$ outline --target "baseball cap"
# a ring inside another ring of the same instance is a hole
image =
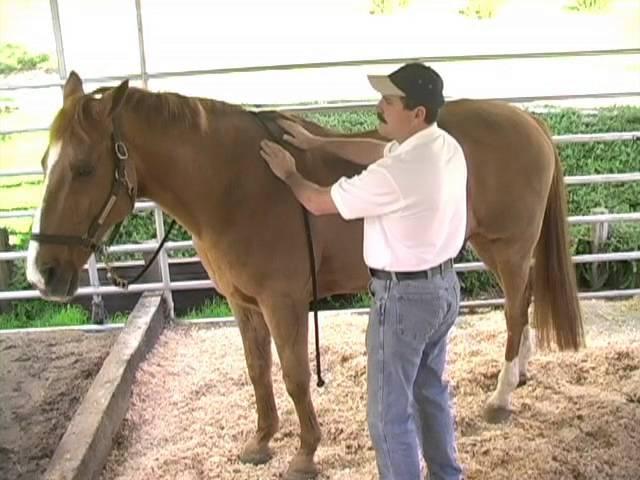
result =
[[[410,63],[401,67],[388,75],[368,75],[369,82],[373,88],[383,95],[392,95],[401,96],[425,106],[438,109],[444,104],[443,87],[443,81],[439,74],[433,69],[420,63]]]

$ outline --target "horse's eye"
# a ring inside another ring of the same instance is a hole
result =
[[[84,164],[86,165],[80,165],[72,168],[72,173],[74,177],[78,177],[83,178],[91,176],[95,171],[95,169],[92,165],[88,165]]]

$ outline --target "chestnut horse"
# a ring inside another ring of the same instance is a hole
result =
[[[94,247],[113,225],[130,214],[136,196],[151,198],[189,231],[205,269],[229,301],[241,333],[248,371],[256,396],[257,430],[240,451],[240,460],[257,464],[270,460],[269,443],[279,425],[271,378],[271,338],[276,343],[287,391],[294,403],[300,424],[300,447],[288,466],[286,478],[311,478],[317,473],[314,457],[321,435],[310,392],[310,369],[308,359],[308,308],[313,290],[301,208],[287,186],[276,178],[259,155],[259,142],[270,134],[252,112],[223,102],[168,93],[153,93],[123,84],[98,94],[84,94],[81,78],[73,71],[64,87],[63,104],[51,127],[49,147],[42,164],[46,174],[43,201],[35,216],[27,263],[28,278],[45,297],[67,301],[77,290],[78,275]],[[554,343],[562,350],[579,348],[583,341],[581,315],[569,251],[565,191],[561,166],[547,127],[531,115],[503,102],[459,99],[444,105],[438,124],[453,135],[463,147],[468,163],[469,182],[468,241],[498,280],[504,292],[507,332],[506,353],[496,392],[489,398],[485,413],[490,420],[502,419],[508,411],[512,391],[526,379],[527,361],[531,353],[527,308],[535,297],[534,321],[539,342],[544,346]],[[310,217],[319,296],[363,291],[370,279],[362,257],[362,223],[334,216]],[[301,174],[320,185],[329,185],[341,177],[355,175],[362,167],[320,151],[303,152],[291,147]],[[318,135],[330,133],[311,122],[296,119]]]

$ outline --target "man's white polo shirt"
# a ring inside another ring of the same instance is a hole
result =
[[[371,268],[392,271],[416,271],[428,269],[456,256],[463,245],[466,226],[466,194],[467,172],[463,151],[457,140],[434,124],[415,134],[400,144],[394,140],[385,147],[384,157],[371,165],[359,175],[351,178],[342,177],[331,188],[331,196],[341,216],[347,220],[364,218],[364,261]]]

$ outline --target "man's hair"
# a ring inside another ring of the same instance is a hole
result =
[[[424,107],[426,112],[425,117],[425,124],[429,125],[437,121],[439,113],[440,108],[433,108],[433,106],[426,105],[424,102],[420,102],[419,100],[415,100],[405,96],[400,97],[403,105],[406,110],[413,110],[420,106]]]

